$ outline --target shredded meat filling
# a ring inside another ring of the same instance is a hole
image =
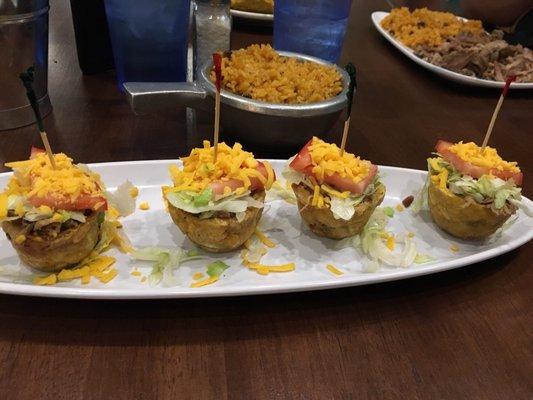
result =
[[[464,75],[496,81],[505,81],[508,76],[513,75],[517,76],[516,82],[533,82],[533,51],[520,45],[510,45],[504,40],[502,31],[496,30],[491,33],[486,33],[479,35],[464,33],[449,38],[439,46],[420,45],[415,50],[415,54],[433,64]]]

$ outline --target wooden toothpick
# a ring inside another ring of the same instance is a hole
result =
[[[351,116],[351,110],[352,106],[353,98],[356,88],[356,71],[355,67],[352,63],[348,63],[345,68],[345,69],[349,75],[350,79],[347,95],[348,102],[347,105],[347,119],[345,120],[340,150],[341,152],[341,156],[344,154],[347,138],[349,132],[349,128]]]
[[[217,159],[218,145],[219,141],[220,119],[220,96],[222,76],[222,57],[220,53],[213,53],[213,61],[215,72],[215,78],[216,76],[215,84],[216,88],[215,105],[215,110],[214,133],[214,162],[216,163]]]
[[[18,76],[26,89],[26,93],[31,106],[34,112],[40,135],[42,141],[51,164],[52,168],[57,169],[54,158],[52,150],[45,131],[43,122],[41,117],[38,103],[37,98],[35,92],[33,88],[34,76],[34,67],[32,66]]]
[[[40,131],[40,133],[41,139],[43,143],[47,154],[51,163],[53,169],[57,169],[55,162],[55,161],[51,147],[48,139],[47,134],[45,131]]]
[[[487,145],[493,130],[496,119],[502,106],[503,102],[511,83],[516,80],[516,76],[513,75],[508,77],[499,99],[494,111],[482,144],[481,151],[483,153]]]

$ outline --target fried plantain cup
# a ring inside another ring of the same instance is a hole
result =
[[[301,217],[316,235],[338,240],[358,234],[362,231],[376,207],[380,205],[384,198],[386,189],[383,184],[377,185],[375,192],[370,196],[368,196],[359,204],[355,208],[355,214],[350,220],[336,219],[329,207],[318,208],[309,204],[313,193],[306,185],[300,183],[291,185],[296,196]]]
[[[245,213],[244,219],[240,222],[237,220],[236,216],[226,212],[218,212],[210,218],[200,218],[198,214],[194,214],[178,209],[168,202],[168,209],[173,221],[190,240],[206,251],[218,253],[228,252],[236,249],[243,245],[244,242],[252,236],[262,215],[263,208],[248,207]],[[253,198],[264,203],[265,195],[265,190],[258,190],[252,194]]]
[[[94,212],[86,218],[86,222],[60,232],[54,237],[41,234],[38,232],[27,233],[27,229],[23,224],[21,220],[9,221],[2,222],[2,228],[21,259],[24,263],[38,270],[45,272],[56,272],[75,265],[85,259],[92,251],[98,242],[100,233],[100,225],[97,212]],[[17,243],[15,239],[23,234],[26,238],[22,243]]]
[[[458,238],[470,240],[482,240],[487,238],[498,230],[516,211],[516,207],[511,205],[497,214],[490,206],[490,204],[479,204],[462,196],[457,195],[448,190],[444,190],[436,184],[430,179],[428,190],[428,201],[430,213],[432,218],[437,225],[446,232]]]

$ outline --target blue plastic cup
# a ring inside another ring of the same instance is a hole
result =
[[[336,63],[340,57],[352,1],[348,0],[276,0],[274,11],[274,49],[306,54],[321,58],[331,62]]]
[[[190,12],[190,0],[105,0],[105,5],[111,40],[119,89],[123,91],[123,82],[175,82],[186,81],[189,16]]]

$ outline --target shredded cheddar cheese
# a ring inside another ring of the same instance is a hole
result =
[[[201,272],[196,272],[192,277],[193,280],[199,280],[203,278],[204,276],[205,275]]]
[[[130,196],[133,198],[137,198],[137,197],[139,193],[139,189],[136,187],[132,187],[129,192]]]
[[[264,265],[257,263],[247,263],[247,267],[257,272],[262,275],[267,275],[271,272],[290,272],[295,270],[295,263],[290,263],[279,265]]]
[[[139,205],[139,209],[145,211],[150,209],[150,206],[148,202],[143,202]]]
[[[315,185],[314,187],[312,200],[311,201],[311,205],[315,207],[321,208],[324,206],[325,200],[324,202],[324,197],[321,193],[320,191],[321,187],[319,185]]]
[[[101,256],[86,264],[80,267],[72,269],[62,269],[59,273],[50,275],[46,277],[36,277],[33,282],[38,285],[53,285],[59,282],[71,281],[75,279],[80,279],[82,284],[88,284],[93,276],[94,277],[104,284],[109,282],[117,276],[118,272],[116,269],[110,267],[116,262],[115,258],[108,256]]]
[[[336,174],[343,178],[348,178],[354,182],[358,182],[366,178],[370,171],[371,163],[358,157],[353,154],[346,152],[341,153],[339,147],[335,144],[326,143],[315,136],[308,148],[313,164],[312,172],[317,179],[319,183],[323,183],[325,176],[330,176]]]
[[[397,204],[396,207],[395,207],[398,212],[400,212],[404,211],[404,209],[403,205],[399,204]]]
[[[195,282],[190,285],[191,288],[196,288],[201,287],[212,284],[218,281],[219,279],[219,277],[217,276],[213,276],[200,281]]]
[[[493,169],[499,171],[508,171],[514,173],[520,172],[520,168],[518,167],[517,162],[509,162],[502,159],[499,155],[496,149],[488,146],[483,151],[478,145],[472,142],[464,143],[462,141],[449,147],[450,151],[460,157],[464,161],[477,166],[489,169]]]
[[[33,281],[34,284],[39,285],[55,285],[57,282],[57,278],[56,274],[51,274],[45,277],[35,277]]]
[[[0,193],[0,219],[5,218],[7,215],[8,211],[7,206],[7,202],[8,198],[7,194]]]
[[[333,275],[340,276],[344,274],[344,272],[340,270],[335,266],[332,264],[328,264],[326,267]]]
[[[217,153],[217,161],[214,163],[214,150],[209,141],[204,141],[202,148],[194,148],[188,157],[182,157],[183,169],[173,165],[168,169],[174,184],[172,188],[163,188],[164,193],[171,191],[190,191],[198,193],[204,190],[214,181],[226,182],[232,180],[238,180],[242,182],[243,186],[235,189],[235,193],[239,194],[244,193],[251,187],[253,178],[259,180],[268,191],[274,182],[274,173],[269,163],[265,161],[262,162],[266,171],[266,177],[258,169],[260,165],[251,152],[244,151],[241,144],[235,143],[232,148],[224,143],[219,143]],[[224,188],[224,195],[230,194],[232,190]]]
[[[450,247],[450,250],[455,253],[460,251],[460,249],[456,244],[452,244]]]
[[[120,217],[120,212],[115,207],[111,206],[109,206],[107,211],[107,215],[111,218],[109,219],[116,219]]]
[[[270,248],[272,248],[276,247],[276,243],[275,243],[271,240],[262,232],[258,229],[256,229],[255,232],[255,234],[262,243],[266,246]]]
[[[328,186],[328,185],[323,184],[320,186],[323,191],[331,195],[341,198],[348,198],[350,194],[350,192],[348,191],[340,192]]]
[[[387,238],[386,243],[386,247],[391,251],[393,251],[395,247],[395,239],[393,235],[389,235]]]
[[[56,169],[52,168],[47,155],[43,153],[28,160],[4,164],[16,171],[8,184],[4,194],[8,195],[18,195],[32,197],[68,200],[73,203],[82,195],[97,196],[103,196],[103,187],[99,175],[73,164],[73,160],[62,153],[54,154]],[[103,203],[94,205],[95,209],[101,207]],[[51,212],[50,207],[42,206],[47,208]],[[0,216],[2,211],[0,206]]]

